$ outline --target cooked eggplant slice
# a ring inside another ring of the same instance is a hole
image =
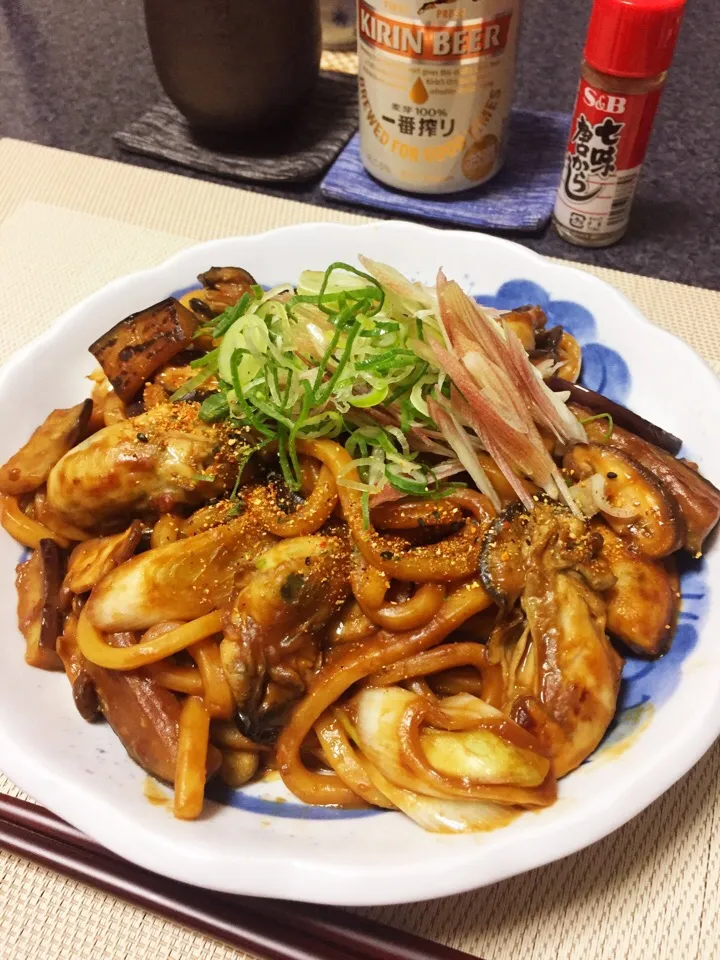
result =
[[[562,364],[557,372],[557,376],[573,383],[577,380],[580,374],[582,363],[582,352],[579,344],[575,338],[566,332],[563,332],[557,347],[557,355],[558,361]]]
[[[600,509],[607,523],[618,534],[630,540],[643,555],[655,558],[667,556],[683,545],[685,534],[685,524],[677,500],[669,489],[632,457],[622,451],[595,443],[575,445],[564,457],[564,467],[574,481],[583,480],[598,474],[604,479],[604,499],[608,506],[607,510]]]
[[[658,450],[651,453],[640,460],[664,485],[675,496],[685,521],[686,531],[683,546],[695,557],[701,556],[704,542],[717,524],[720,517],[720,492],[706,479],[681,462]],[[643,451],[638,450],[638,455],[643,456]]]
[[[178,728],[180,706],[175,695],[138,671],[110,671],[93,664],[85,658],[78,648],[75,636],[77,620],[69,630],[73,618],[69,618],[66,630],[58,642],[58,650],[72,688],[74,702],[81,716],[90,723],[103,717],[108,721],[132,759],[150,774],[169,783],[173,783],[177,754]],[[132,633],[108,635],[108,642],[116,646],[128,646],[136,641]]]
[[[183,349],[191,344],[198,322],[194,314],[175,299],[171,297],[122,320],[90,346],[90,351],[97,359],[115,391],[124,403],[131,401],[154,373]]]
[[[582,421],[594,414],[609,414],[612,418],[613,424],[622,427],[649,442],[663,448],[673,455],[678,453],[682,445],[682,440],[653,423],[645,419],[627,408],[592,390],[559,376],[551,376],[546,382],[550,389],[561,392],[569,392],[571,402],[570,409]],[[601,420],[602,434],[607,432],[607,423]],[[592,433],[596,434],[598,427],[588,423]]]
[[[16,496],[34,491],[44,483],[52,469],[66,453],[86,436],[93,405],[92,400],[88,399],[71,408],[54,410],[35,431],[25,445],[0,468],[0,493],[11,496]]]
[[[73,629],[65,631],[59,642],[59,650],[67,676],[72,686],[75,703],[84,719],[92,721],[98,718],[98,709],[111,726],[132,759],[151,775],[170,784],[174,783],[181,705],[174,694],[140,671],[113,671],[98,666],[87,660],[78,649]],[[129,646],[137,641],[132,633],[110,634],[106,640],[113,646]],[[208,756],[208,774],[214,773],[219,766],[221,757],[218,750],[211,746]]]
[[[564,332],[563,328],[559,326],[555,326],[551,328],[544,328],[538,331],[536,335],[536,349],[546,351],[551,354],[556,355],[558,347]]]
[[[536,343],[535,326],[533,322],[533,315],[531,310],[519,310],[503,314],[502,318],[505,324],[517,335],[527,352],[535,351]]]
[[[630,455],[658,480],[675,496],[686,525],[684,547],[694,555],[699,556],[702,551],[703,542],[720,520],[720,491],[709,481],[685,463],[652,443],[616,425],[607,441],[607,445]],[[585,425],[590,439],[600,443],[606,432],[606,424],[596,421]],[[584,412],[576,407],[573,412],[582,416]]]
[[[564,331],[562,327],[556,326],[549,329],[540,329],[536,335],[534,348],[528,350],[530,360],[536,365],[549,361],[552,369],[557,369],[557,373],[548,377],[547,382],[549,386],[553,381],[560,382],[558,378],[563,377],[572,386],[579,376],[582,363],[582,352],[579,344],[573,336]]]
[[[101,715],[100,704],[96,686],[86,670],[81,670],[72,685],[73,700],[80,715],[88,722],[95,722]]]
[[[43,602],[41,618],[40,645],[44,649],[55,651],[58,637],[62,627],[61,617],[58,607],[59,593],[63,578],[65,558],[63,552],[53,539],[41,539],[38,551],[41,563],[43,594]]]
[[[608,564],[616,579],[615,585],[607,592],[607,629],[637,654],[653,657],[659,656],[667,651],[672,637],[680,606],[679,582],[672,558],[652,560],[637,553],[621,538],[603,524],[597,524],[596,528],[601,533],[603,540],[601,556]]]
[[[211,307],[202,299],[198,295],[189,299],[189,307],[202,321],[211,320],[214,318],[215,314]]]
[[[563,335],[564,331],[559,325],[549,329],[542,329],[538,331],[535,337],[535,345],[534,349],[528,351],[528,355],[531,362],[535,365],[549,361],[554,367],[558,362],[558,346]]]
[[[523,337],[515,325],[529,325],[533,332],[534,336],[541,336],[547,322],[547,316],[544,310],[538,305],[532,305],[530,304],[518,307],[501,315],[503,319],[519,336],[522,341]]]
[[[143,534],[143,523],[135,519],[124,532],[116,535],[92,539],[79,544],[71,554],[63,586],[72,593],[79,594],[89,592],[99,581],[116,567],[130,558],[134,553]]]
[[[30,665],[49,670],[62,669],[62,663],[56,651],[56,644],[61,631],[61,617],[58,606],[58,600],[63,571],[63,553],[53,540],[42,539],[38,548],[28,560],[18,566],[16,580],[18,595],[18,621],[20,630],[26,641],[26,660]]]
[[[95,686],[102,713],[121,741],[131,758],[150,774],[168,783],[174,783],[181,706],[177,697],[152,679],[136,671],[110,671],[85,660],[83,666]],[[128,636],[123,643],[117,634],[111,638],[114,645],[129,645],[132,641]]]
[[[230,285],[248,288],[255,284],[256,282],[252,275],[247,271],[242,268],[231,266],[226,267],[213,267],[198,276],[198,280],[202,283],[205,288],[212,289],[221,289]]]
[[[212,267],[211,269],[199,275],[198,280],[203,284],[204,290],[203,301],[216,313],[221,313],[227,306],[231,306],[239,301],[243,294],[249,291],[256,281],[248,271],[237,267]]]
[[[527,538],[530,518],[526,509],[519,501],[508,506],[492,523],[485,536],[480,558],[480,575],[483,586],[502,608],[510,609],[523,591],[525,577],[525,542]]]
[[[87,671],[84,667],[85,659],[79,650],[75,638],[77,619],[71,616],[66,621],[65,632],[58,638],[57,652],[61,659],[67,676],[71,684],[74,702],[81,716],[88,722],[94,722],[100,719],[101,714],[99,701],[95,685]]]

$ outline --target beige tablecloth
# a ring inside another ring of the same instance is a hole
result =
[[[716,746],[687,777],[629,825],[587,850],[558,863],[471,894],[421,904],[367,910],[369,915],[493,960],[685,960],[720,957],[720,814],[717,802],[720,767],[720,749]],[[115,277],[158,262],[194,241],[232,234],[252,233],[285,224],[313,221],[362,222],[366,219],[193,180],[5,140],[0,145],[0,360],[47,326],[58,313]],[[0,960],[240,960],[236,951],[14,857],[0,853]],[[682,336],[720,371],[720,293],[604,270],[586,268],[619,287],[654,321]],[[0,791],[17,791],[0,775]]]

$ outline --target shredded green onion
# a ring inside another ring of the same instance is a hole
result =
[[[367,531],[370,527],[369,491],[363,491],[361,498],[361,505],[363,528]]]
[[[367,408],[380,405],[384,402],[387,397],[389,390],[389,386],[385,385],[364,394],[354,395],[348,398],[348,402],[353,406],[357,408]]]
[[[612,436],[614,428],[614,423],[612,415],[608,413],[602,413],[580,420],[579,422],[584,425],[588,423],[603,419],[607,420],[608,426],[607,432],[602,439],[603,442],[607,442]]]
[[[196,375],[192,377],[179,387],[170,397],[170,402],[173,403],[181,400],[193,393],[209,379],[212,377],[217,370],[217,357],[213,360],[210,360]]]
[[[226,396],[221,393],[214,393],[207,397],[201,405],[199,412],[199,418],[205,422],[212,423],[226,419],[229,414],[229,404]]]
[[[216,363],[219,352],[219,348],[216,348],[201,356],[190,361],[189,366],[192,368],[202,368],[211,363]]]
[[[253,456],[258,452],[268,446],[270,441],[266,440],[255,445],[245,451],[242,457],[238,459],[238,466],[236,478],[234,486],[230,496],[231,501],[237,498],[242,475],[245,469]]]
[[[450,388],[443,374],[413,347],[441,336],[439,319],[423,293],[417,302],[349,264],[337,261],[322,272],[304,271],[296,290],[284,284],[266,291],[256,285],[201,330],[213,338],[213,348],[190,362],[197,373],[172,396],[173,403],[188,397],[216,373],[219,385],[202,402],[198,416],[206,423],[228,420],[235,425],[252,429],[259,441],[240,458],[233,498],[237,497],[241,475],[253,454],[271,444],[275,445],[283,478],[289,489],[297,491],[301,482],[301,465],[296,446],[301,439],[344,436],[360,480],[339,479],[341,484],[361,491],[364,523],[369,524],[370,498],[389,484],[402,492],[437,498],[449,490],[419,460],[406,438],[426,429],[439,430],[429,415],[426,396]],[[435,447],[454,459],[453,449],[434,440]]]
[[[363,279],[367,280],[378,292],[378,304],[369,315],[371,316],[379,312],[382,307],[385,300],[385,291],[379,282],[371,276],[346,263],[340,262],[335,262],[326,269],[319,293],[320,308],[327,312],[328,308],[322,306],[322,299],[327,290],[330,278],[334,271],[339,270],[354,274]]]
[[[251,294],[246,292],[235,305],[226,309],[216,320],[213,329],[213,334],[214,338],[218,338],[224,335],[227,331],[245,312],[249,304],[253,298]]]
[[[233,355],[230,362],[232,379],[234,391],[234,398],[241,410],[244,417],[250,425],[259,433],[268,438],[274,438],[273,430],[265,425],[252,410],[245,397],[238,374],[238,368],[242,355],[241,351],[236,350]]]

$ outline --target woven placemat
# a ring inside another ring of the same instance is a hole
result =
[[[358,57],[356,52],[338,51],[331,51],[325,50],[322,55],[321,64],[321,68],[325,70],[356,74],[358,73]]]
[[[123,130],[114,135],[114,140],[125,149],[199,171],[254,183],[303,182],[323,174],[358,127],[357,83],[351,74],[325,71],[320,74],[313,98],[299,109],[291,124],[284,124],[279,130],[216,142],[210,145],[193,131],[183,116],[169,100],[163,99]]]
[[[321,186],[323,195],[329,199],[396,214],[479,229],[537,232],[546,225],[551,216],[561,175],[571,115],[557,112],[516,109],[511,113],[507,161],[502,170],[487,183],[460,193],[448,195],[418,195],[395,190],[379,182],[365,170],[361,156],[359,135],[355,135],[332,165]]]
[[[378,919],[495,960],[715,960],[720,938],[720,748],[716,746],[685,778],[638,818],[590,849],[549,866],[473,893],[420,904],[361,911]],[[60,312],[114,277],[160,261],[191,242],[232,233],[252,233],[284,224],[312,221],[361,222],[361,218],[168,175],[5,140],[0,149],[0,283],[0,359],[42,330]],[[9,855],[0,855],[0,959],[21,960],[241,960],[241,953]],[[715,322],[720,306],[719,293],[610,271],[586,268],[616,285],[656,322],[680,334],[720,370],[720,331]],[[17,791],[0,776],[0,791]]]

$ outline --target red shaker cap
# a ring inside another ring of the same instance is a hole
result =
[[[588,63],[598,71],[618,76],[634,78],[651,77],[667,69],[671,63],[686,0],[594,0],[584,55]]]

